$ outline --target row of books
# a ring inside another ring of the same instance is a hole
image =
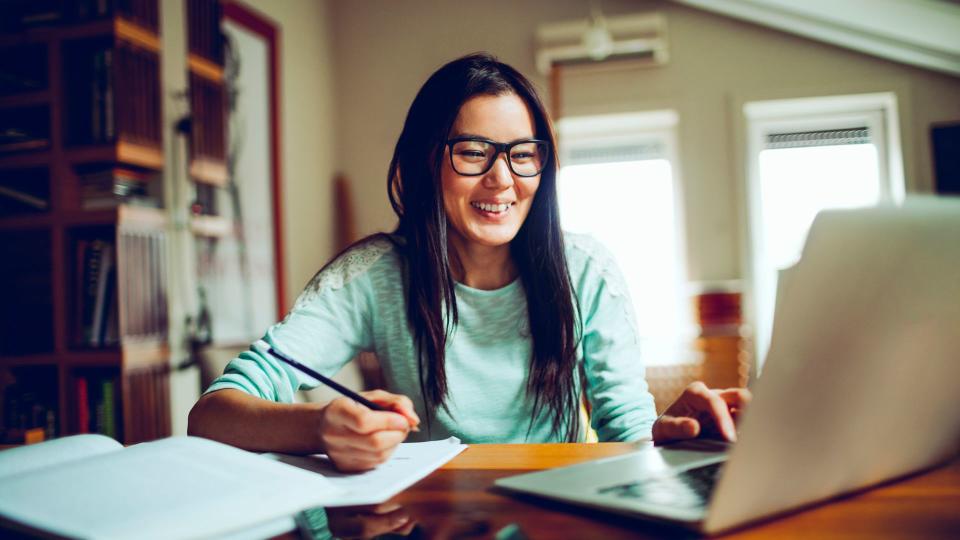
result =
[[[19,444],[53,438],[57,436],[57,401],[55,395],[56,369],[44,367],[0,371],[0,392],[4,398],[0,402],[0,417],[2,424],[0,431],[0,442],[7,444]]]
[[[224,88],[192,73],[190,77],[191,110],[194,121],[192,127],[190,145],[191,159],[207,159],[215,161],[223,161],[226,156],[226,108]]]
[[[114,208],[122,204],[157,208],[162,206],[162,196],[160,192],[160,183],[153,173],[122,166],[100,166],[77,174],[80,197],[80,208],[84,210],[94,210]],[[8,170],[0,180],[0,217],[31,212],[46,211],[50,209],[49,185],[45,174],[38,174],[42,169]]]
[[[95,372],[78,373],[73,377],[76,415],[78,433],[99,433],[114,438],[119,438],[119,429],[117,401],[119,386],[118,378],[114,373],[108,372],[99,373]]]
[[[110,41],[90,40],[77,44],[64,52],[66,56],[64,78],[77,89],[67,95],[67,139],[73,144],[92,144],[112,142],[119,138],[132,142],[153,145],[161,145],[162,125],[160,104],[159,63],[156,54],[121,43],[114,46]]]
[[[198,55],[219,65],[223,65],[223,40],[220,29],[221,7],[219,0],[192,0],[186,3],[188,30],[187,34],[189,52]]]
[[[158,31],[159,23],[158,0],[4,0],[0,5],[0,27],[7,31],[18,31],[25,28],[40,26],[75,23],[116,16],[121,16],[154,32]]]
[[[147,338],[166,339],[168,314],[165,270],[165,236],[162,231],[140,230],[123,230],[119,235],[120,246],[118,251],[123,258],[122,262],[125,272],[120,277],[119,287],[124,291],[122,298],[122,311],[124,319],[124,336],[134,338]]]
[[[48,107],[36,106],[38,107],[17,108],[0,110],[0,153],[14,152],[45,149],[50,146],[49,128],[50,116]]]
[[[74,341],[77,345],[97,348],[117,345],[120,341],[118,303],[116,299],[117,290],[116,254],[112,243],[101,238],[89,239],[81,238],[76,241],[75,246],[79,277],[76,288],[76,328]]]
[[[95,169],[86,172],[78,173],[81,208],[85,210],[91,210],[113,208],[123,204],[155,207],[159,207],[161,203],[159,194],[152,191],[151,187],[160,186],[153,174],[122,166],[110,166]]]

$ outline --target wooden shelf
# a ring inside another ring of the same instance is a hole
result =
[[[54,42],[109,35],[114,35],[123,40],[154,52],[160,53],[160,40],[157,34],[135,23],[120,17],[107,18],[78,24],[62,25],[32,28],[13,34],[0,36],[0,47],[6,47],[31,43]]]
[[[51,353],[39,353],[34,354],[11,356],[0,356],[0,366],[6,367],[27,366],[40,366],[47,365],[54,366],[59,363],[59,357]]]
[[[58,356],[61,364],[70,367],[102,367],[119,366],[122,360],[121,351],[118,347],[109,348],[82,350],[84,349],[73,350],[67,353]]]
[[[159,171],[163,169],[164,157],[162,150],[158,147],[123,141],[119,141],[112,144],[108,144],[71,147],[65,150],[66,159],[74,164],[101,162],[117,162]]]
[[[189,71],[211,82],[218,84],[222,84],[224,79],[224,68],[207,59],[195,54],[191,53],[188,56],[188,67]]]
[[[231,221],[221,216],[207,215],[196,215],[190,217],[190,229],[193,234],[204,237],[219,238],[230,236],[233,232],[233,225]]]
[[[113,22],[113,31],[117,37],[130,43],[159,54],[161,47],[159,36],[155,33],[134,23],[121,18],[115,18]]]
[[[16,94],[0,97],[0,108],[8,108],[40,105],[49,104],[50,100],[50,92],[46,90]]]
[[[13,143],[9,143],[0,145],[0,156],[14,156],[25,153],[32,153],[49,151],[51,144],[50,139],[38,139]]]
[[[126,205],[121,204],[114,208],[91,210],[74,210],[57,213],[47,212],[29,215],[21,215],[6,217],[0,217],[0,229],[28,229],[48,227],[56,225],[73,226],[118,224],[123,226],[150,229],[161,229],[167,226],[168,220],[164,209],[144,206]]]
[[[31,167],[49,165],[52,160],[52,154],[48,149],[41,151],[30,151],[6,153],[0,153],[0,169]]]
[[[8,367],[21,366],[53,366],[62,365],[73,368],[80,367],[113,367],[136,368],[166,364],[169,357],[169,348],[166,342],[158,339],[149,338],[140,340],[126,339],[122,346],[97,349],[73,349],[64,353],[42,353],[9,357],[0,357],[0,366]]]
[[[209,184],[218,187],[225,187],[228,182],[228,171],[225,163],[218,161],[200,158],[191,161],[189,169],[189,174],[192,179],[197,182]]]
[[[143,339],[128,338],[124,340],[121,348],[122,358],[122,364],[125,369],[137,369],[147,367],[164,365],[168,364],[170,355],[168,344],[163,340],[153,338]]]
[[[118,209],[118,224],[124,227],[132,226],[138,228],[161,229],[167,227],[168,219],[164,209],[143,206],[129,205],[121,205]]]
[[[0,229],[6,230],[9,229],[30,229],[48,227],[52,225],[54,221],[49,211],[41,213],[33,214],[18,215],[6,217],[0,217]]]

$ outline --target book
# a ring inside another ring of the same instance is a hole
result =
[[[45,199],[33,195],[4,185],[0,185],[0,197],[4,197],[12,199],[21,203],[33,209],[42,210],[46,210],[50,203]]]
[[[90,432],[90,418],[89,409],[88,386],[88,379],[80,374],[75,377],[75,396],[76,402],[75,409],[77,413],[77,433],[83,434]]]
[[[111,166],[78,172],[78,177],[80,188],[81,209],[88,210],[114,208],[122,204],[135,204],[155,207],[159,206],[159,200],[151,194],[148,185],[152,180],[151,174],[122,166]]]
[[[110,309],[108,302],[112,301],[111,280],[115,282],[115,269],[113,243],[99,239],[94,239],[89,241],[78,240],[76,246],[81,267],[79,271],[81,276],[78,304],[80,317],[78,332],[80,339],[79,344],[92,347],[100,347],[104,344],[102,340]]]
[[[0,421],[0,442],[7,443],[20,444],[37,437],[50,438],[56,436],[56,410],[58,406],[50,386],[56,379],[55,368],[32,366],[28,369],[0,370],[0,393],[2,417]]]
[[[381,502],[428,474],[466,448],[454,438],[443,441],[402,444],[391,459],[372,472],[353,475],[326,476],[281,461],[197,437],[173,437],[126,447],[107,436],[87,434],[71,436],[0,452],[0,526],[33,534],[98,539],[131,538],[156,539],[208,538],[234,534],[320,506],[343,506],[354,500]],[[350,494],[359,491],[367,494],[362,498]]]
[[[99,261],[95,276],[96,286],[91,323],[88,336],[88,345],[99,348],[103,344],[101,340],[108,310],[107,299],[110,278],[114,274],[113,247],[112,243],[104,242],[99,254]]]

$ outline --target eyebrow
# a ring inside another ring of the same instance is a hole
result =
[[[493,141],[493,139],[482,135],[466,132],[464,133],[455,133],[449,138],[475,138]],[[535,135],[533,135],[526,137],[522,137],[506,142],[508,143],[512,143],[520,141],[524,141],[528,140],[537,139]],[[498,140],[493,142],[499,142]]]

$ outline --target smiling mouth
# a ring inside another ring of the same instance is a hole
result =
[[[516,203],[491,203],[471,202],[470,205],[479,210],[492,214],[502,214]]]

